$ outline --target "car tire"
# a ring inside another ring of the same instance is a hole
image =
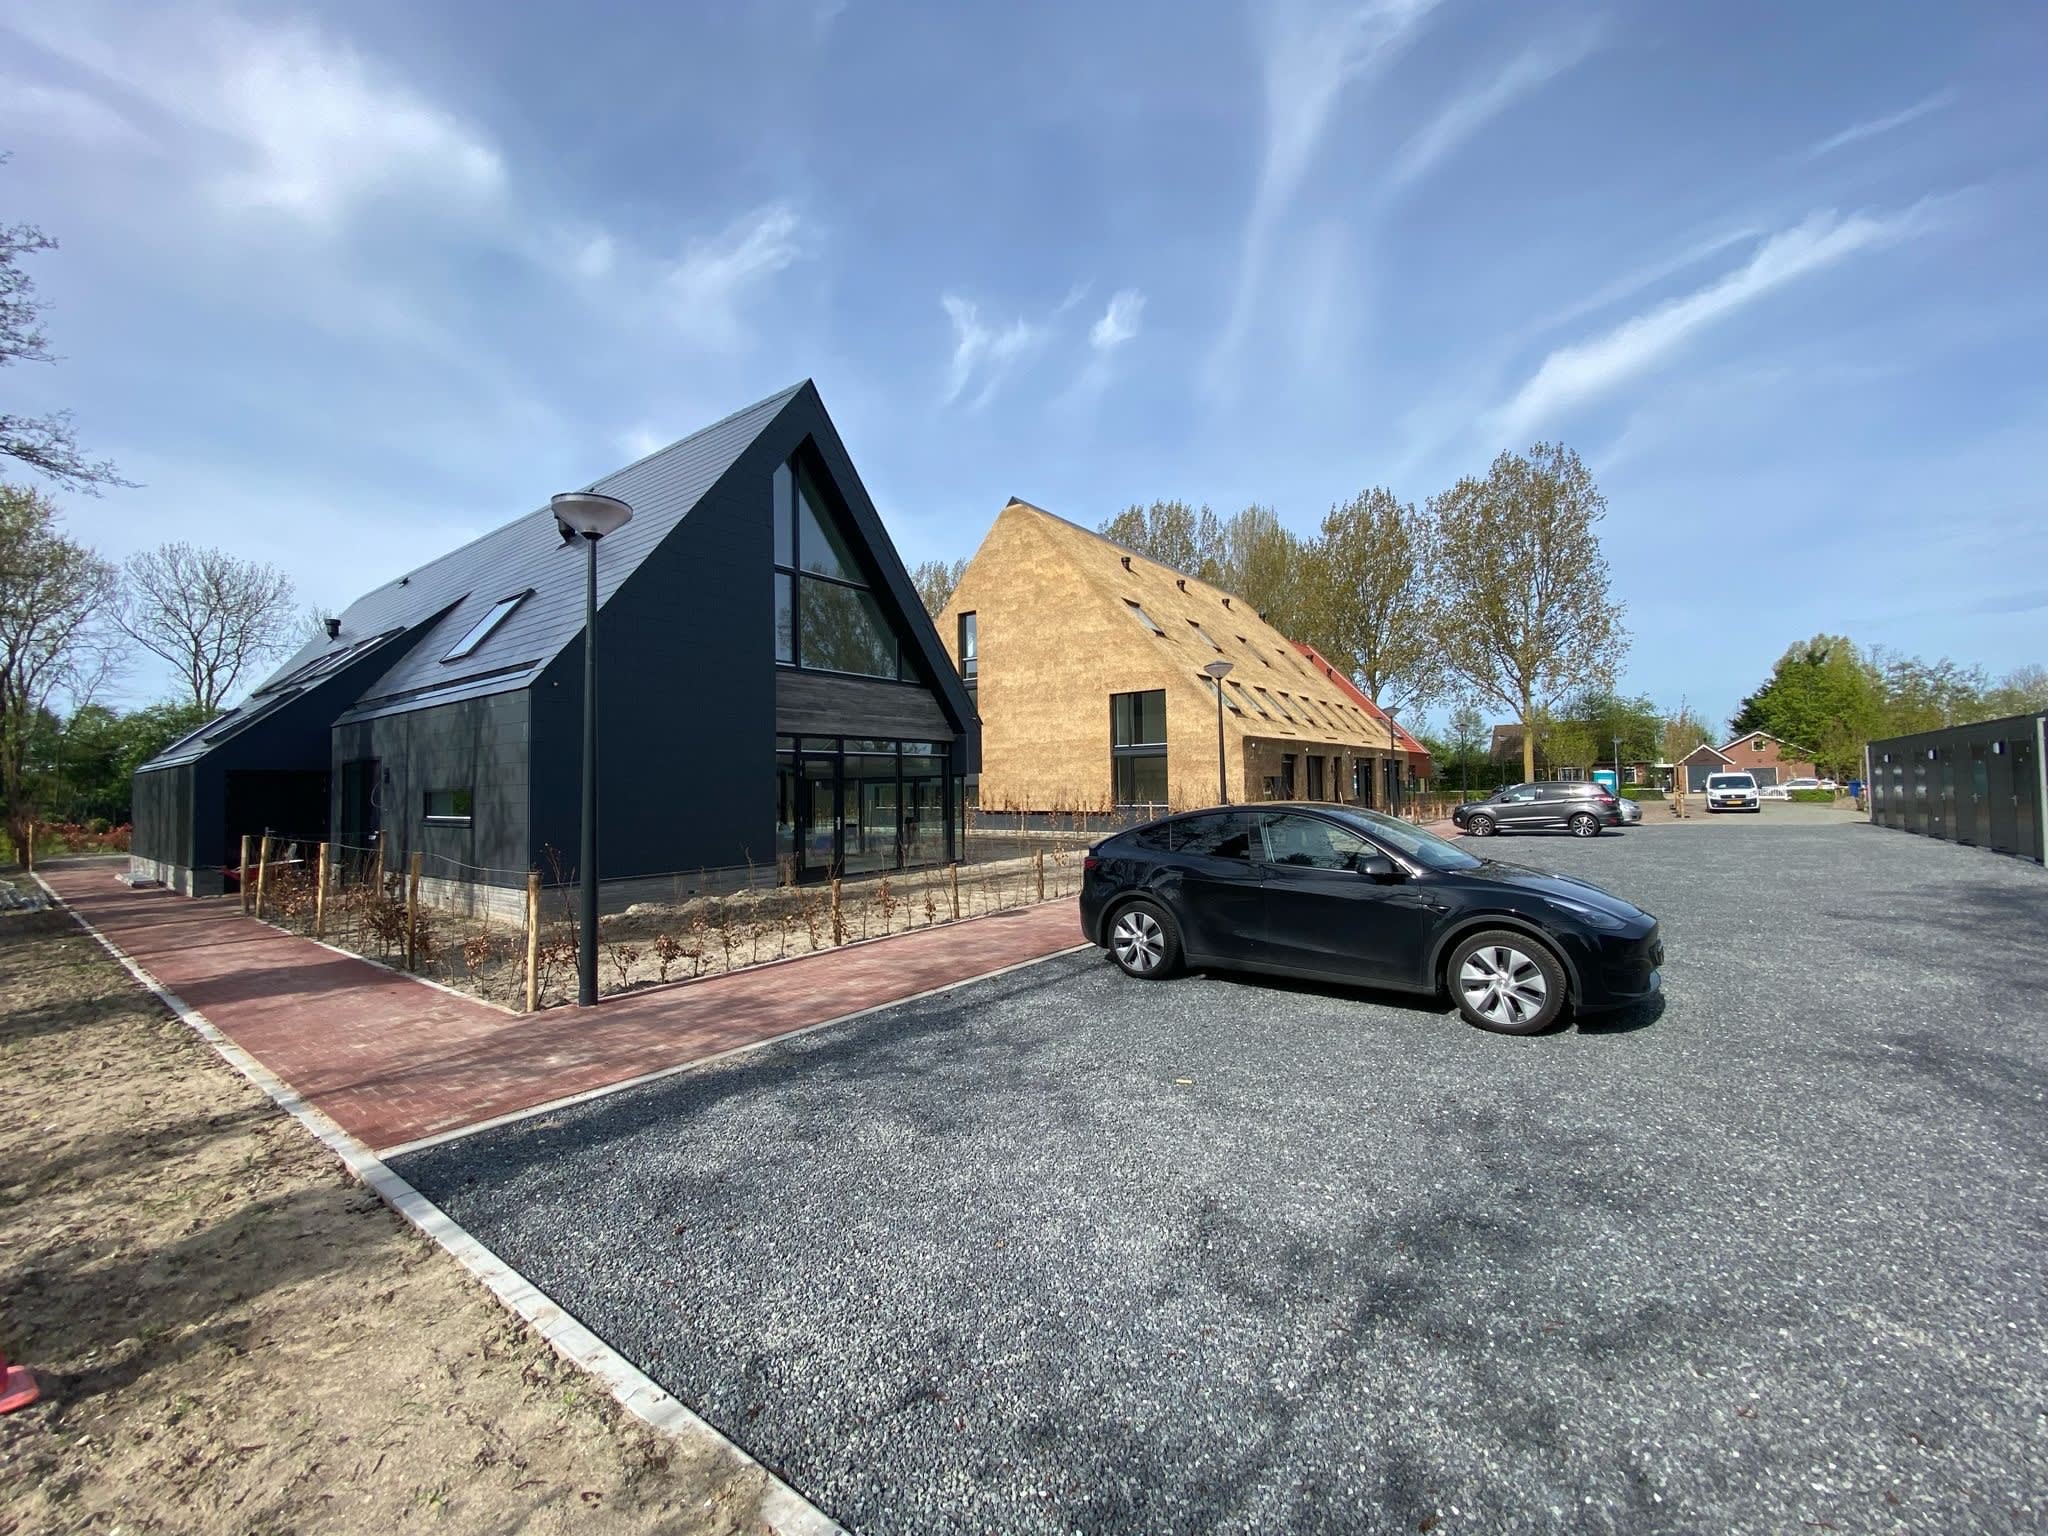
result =
[[[1573,815],[1568,822],[1568,828],[1574,836],[1583,838],[1599,836],[1602,829],[1598,818],[1590,813],[1581,812]]]
[[[1482,813],[1471,816],[1467,821],[1465,830],[1471,835],[1477,837],[1486,837],[1494,835],[1496,828],[1496,822],[1492,816]]]
[[[1455,945],[1446,968],[1446,981],[1460,1013],[1471,1025],[1495,1033],[1527,1036],[1552,1028],[1562,1015],[1568,1001],[1567,980],[1562,964],[1546,945],[1515,930],[1488,930],[1469,936]]]
[[[1150,900],[1136,900],[1116,909],[1108,924],[1107,947],[1113,960],[1125,974],[1139,980],[1156,980],[1172,975],[1181,966],[1182,950],[1177,924],[1169,911]]]

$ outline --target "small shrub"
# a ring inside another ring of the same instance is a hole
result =
[[[657,936],[651,948],[659,969],[659,979],[664,983],[668,981],[670,970],[686,953],[685,945],[672,934],[665,932]]]
[[[1666,793],[1662,788],[1651,786],[1624,786],[1620,792],[1623,797],[1638,801],[1661,801],[1667,798]]]
[[[1824,788],[1810,789],[1803,788],[1789,791],[1789,797],[1792,802],[1809,803],[1832,804],[1836,798],[1835,792]]]

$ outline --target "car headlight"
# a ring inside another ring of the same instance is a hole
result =
[[[1560,897],[1551,896],[1545,898],[1547,904],[1562,911],[1568,912],[1595,927],[1612,931],[1620,931],[1627,926],[1623,920],[1606,910]]]

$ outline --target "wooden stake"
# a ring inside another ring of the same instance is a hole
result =
[[[948,866],[949,871],[951,915],[953,920],[959,920],[961,913],[958,871],[959,867],[957,862]]]
[[[316,875],[315,913],[314,934],[316,940],[324,938],[325,907],[330,879],[331,857],[331,843],[323,841],[319,844]]]
[[[1039,902],[1045,901],[1045,886],[1044,857],[1043,848],[1034,849],[1034,864],[1036,883],[1036,897]]]
[[[845,932],[841,908],[841,880],[836,876],[831,882],[830,899],[830,918],[834,946],[843,945]]]
[[[267,883],[267,870],[273,839],[266,833],[260,840],[257,881],[254,896],[254,915],[258,921],[262,920]]]
[[[527,881],[526,896],[526,1011],[530,1013],[539,1010],[539,952],[541,901],[541,878],[538,870],[530,870]]]
[[[245,834],[241,839],[238,887],[238,894],[242,913],[247,914],[251,911],[253,892],[249,878],[253,837]]]
[[[36,823],[32,820],[27,823],[27,835],[24,850],[25,868],[28,873],[33,874],[34,870],[34,852],[36,828]]]
[[[422,854],[414,850],[408,861],[406,905],[406,941],[405,952],[407,969],[412,969],[416,967],[418,898],[421,874]]]

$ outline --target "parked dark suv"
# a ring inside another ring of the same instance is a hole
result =
[[[1620,802],[1612,792],[1598,782],[1543,781],[1507,786],[1485,800],[1460,805],[1453,810],[1452,821],[1463,831],[1474,836],[1490,836],[1498,832],[1533,830],[1563,830],[1580,837],[1594,837],[1606,827],[1623,826],[1625,818]]]

